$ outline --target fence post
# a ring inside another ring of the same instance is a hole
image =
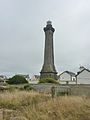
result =
[[[53,99],[55,96],[55,86],[52,86],[51,89],[51,95]]]

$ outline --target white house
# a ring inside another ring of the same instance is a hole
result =
[[[83,67],[83,69],[82,69],[78,72],[77,73],[76,78],[77,84],[90,84],[90,70],[87,69]]]
[[[76,82],[75,73],[69,71],[66,71],[62,72],[59,76],[59,80],[60,84],[76,84]]]
[[[32,77],[30,81],[30,83],[34,84],[38,84],[40,77],[39,75],[36,75],[32,76]]]

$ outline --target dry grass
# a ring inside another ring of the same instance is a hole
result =
[[[37,93],[32,91],[33,92],[23,91],[16,91],[12,92],[8,92],[0,93],[0,105],[2,108],[17,109],[18,109],[23,106],[33,105],[34,103],[34,105],[38,103],[38,102],[42,102],[47,100],[51,97],[49,95],[41,94]]]
[[[0,120],[90,120],[90,98],[83,97],[67,96],[60,97],[52,99],[51,100],[50,95],[43,94],[34,92],[18,91],[14,92],[10,92],[2,93],[0,95],[0,103],[1,109],[0,114],[1,116]]]

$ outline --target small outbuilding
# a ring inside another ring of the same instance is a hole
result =
[[[63,72],[59,75],[59,79],[58,79],[61,85],[62,84],[76,84],[76,82],[75,73],[69,71],[65,71]]]

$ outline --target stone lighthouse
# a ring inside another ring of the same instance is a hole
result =
[[[57,72],[55,68],[54,61],[54,54],[53,39],[53,34],[55,30],[52,26],[52,25],[51,21],[47,21],[47,24],[45,28],[44,26],[45,37],[45,41],[44,56],[44,61],[41,72],[40,73],[40,79],[45,78],[50,78],[57,79]]]

